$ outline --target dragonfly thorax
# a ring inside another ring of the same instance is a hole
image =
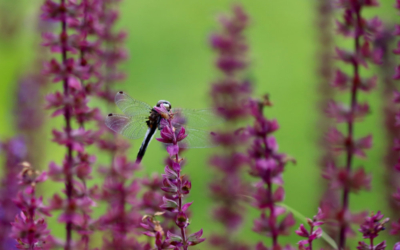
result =
[[[146,123],[149,128],[158,127],[159,127],[160,119],[161,121],[161,116],[158,112],[153,109],[152,109],[149,116],[147,121],[146,122]]]

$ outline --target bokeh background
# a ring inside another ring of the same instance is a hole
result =
[[[321,46],[318,39],[321,30],[317,27],[318,0],[251,0],[241,1],[219,0],[189,0],[185,1],[125,0],[120,5],[121,14],[119,26],[129,32],[126,46],[130,57],[122,66],[128,77],[115,89],[125,91],[135,98],[151,104],[163,99],[169,100],[174,107],[205,108],[210,106],[209,91],[211,82],[219,76],[214,66],[215,55],[208,43],[210,33],[218,29],[217,14],[228,12],[233,3],[240,3],[251,17],[251,25],[247,32],[250,49],[251,66],[247,74],[253,83],[256,95],[270,94],[274,106],[266,111],[266,116],[277,118],[281,127],[276,135],[280,146],[280,150],[296,158],[297,164],[289,166],[285,172],[286,204],[309,218],[316,213],[321,194],[322,184],[318,162],[321,152],[318,144],[321,134],[318,125],[321,118],[319,103],[321,98],[319,84],[329,84],[319,79],[317,67],[321,62],[318,56]],[[6,139],[19,134],[15,129],[15,110],[18,79],[28,71],[38,70],[33,60],[43,51],[38,48],[41,39],[36,27],[41,1],[25,0],[0,0],[0,139]],[[350,196],[351,211],[366,209],[374,211],[380,210],[385,214],[390,214],[385,196],[384,174],[385,170],[383,162],[387,142],[384,134],[382,106],[382,85],[380,80],[378,89],[367,96],[361,95],[359,100],[368,100],[372,107],[372,114],[363,122],[356,126],[356,135],[373,133],[374,145],[366,161],[356,161],[356,165],[363,165],[373,176],[372,191]],[[193,187],[189,200],[194,202],[191,208],[193,212],[190,228],[194,231],[203,228],[206,236],[219,228],[210,215],[212,205],[207,187],[214,174],[207,161],[214,149],[194,149],[187,152],[186,157],[188,164],[183,171],[191,177]],[[51,142],[51,129],[62,125],[61,118],[49,119],[50,111],[46,111],[44,128],[40,135],[43,147],[32,153],[41,157],[39,169],[45,169],[50,161],[60,162],[65,150]],[[138,176],[162,172],[165,152],[156,142],[152,142],[143,163],[143,167]],[[378,15],[388,23],[400,22],[392,0],[381,0],[381,7],[365,11],[366,16]],[[251,231],[253,219],[259,215],[257,211],[250,209],[246,213],[246,223],[237,236],[245,241],[254,242],[261,240],[269,244],[269,239],[262,237]],[[62,188],[48,180],[42,189],[43,196],[48,197]],[[57,226],[54,215],[50,220],[50,228],[55,235],[63,237],[64,228]],[[133,141],[130,158],[135,158],[140,141]],[[294,234],[280,240],[295,244],[300,238]],[[61,87],[57,84],[48,87],[47,92]],[[384,235],[390,241],[389,249],[395,241]],[[337,40],[337,44],[346,44],[345,40]],[[207,245],[200,245],[198,249],[208,249]],[[95,178],[92,184],[100,181]],[[101,208],[95,212],[101,214]],[[109,107],[101,106],[106,111]]]

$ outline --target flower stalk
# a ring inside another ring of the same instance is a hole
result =
[[[46,172],[41,173],[33,169],[27,161],[20,164],[23,168],[19,176],[19,184],[22,190],[18,194],[14,202],[21,211],[15,218],[15,221],[11,223],[12,227],[12,231],[11,236],[18,241],[17,248],[22,249],[36,250],[43,249],[50,249],[51,246],[48,244],[50,231],[47,229],[47,225],[44,218],[39,217],[38,213],[50,217],[49,208],[43,205],[42,201],[42,197],[38,198],[36,196],[36,185],[41,182],[45,181],[48,177]]]
[[[298,242],[299,248],[299,250],[312,250],[313,248],[312,244],[315,239],[321,238],[322,234],[322,229],[319,227],[324,224],[323,220],[324,216],[321,209],[319,207],[318,211],[317,215],[316,215],[311,219],[307,218],[307,222],[310,227],[310,231],[309,229],[308,231],[302,223],[297,231],[296,229],[296,234],[302,237],[307,238],[306,240],[302,240]]]
[[[66,144],[67,150],[66,164],[64,165],[65,179],[65,183],[68,206],[72,203],[72,194],[73,190],[72,177],[72,167],[73,161],[72,150],[72,146],[71,142]],[[67,16],[65,11],[66,7],[65,0],[61,0],[60,10],[61,12],[61,21],[62,31],[60,39],[61,41],[62,65],[67,69],[67,48],[66,43],[68,35],[67,32]],[[65,132],[66,132],[67,140],[71,140],[71,113],[70,106],[67,102],[64,108]],[[66,223],[66,241],[65,250],[71,249],[72,239],[72,221],[68,220]],[[64,76],[62,81],[63,81],[63,92],[65,99],[70,99],[70,93],[69,80],[68,76]]]
[[[271,104],[267,95],[261,100],[249,100],[249,108],[254,119],[254,125],[247,128],[247,132],[253,140],[248,151],[248,157],[250,165],[250,174],[255,177],[261,180],[255,184],[256,190],[254,195],[255,201],[253,205],[261,211],[261,216],[254,221],[253,231],[271,238],[272,240],[272,248],[277,249],[282,248],[278,241],[279,236],[290,235],[290,228],[296,224],[292,213],[287,213],[285,208],[276,204],[284,200],[285,192],[283,188],[283,182],[282,175],[287,163],[294,160],[284,154],[278,153],[278,145],[276,139],[271,134],[277,130],[279,126],[276,120],[269,120],[263,116],[263,111],[265,106],[270,106]],[[257,245],[260,250],[265,248],[261,242]],[[292,247],[286,246],[287,250]]]
[[[241,226],[246,209],[243,203],[249,193],[249,186],[242,178],[244,169],[246,165],[246,157],[240,145],[244,145],[248,138],[242,133],[237,133],[240,129],[238,123],[249,116],[249,111],[245,105],[252,91],[251,83],[242,77],[242,72],[247,68],[248,62],[247,56],[248,48],[245,32],[249,24],[249,17],[241,6],[237,5],[232,8],[232,14],[219,17],[221,29],[211,35],[210,44],[217,54],[215,65],[221,76],[212,83],[210,92],[214,113],[224,121],[221,129],[213,133],[212,139],[215,145],[219,146],[224,150],[220,153],[213,155],[210,159],[210,164],[214,169],[216,174],[209,186],[214,201],[213,218],[224,227],[218,232],[214,232],[210,240],[211,245],[220,249],[250,249],[246,244],[235,239],[235,234]]]
[[[99,218],[99,221],[101,230],[109,232],[110,237],[103,237],[103,250],[120,249],[150,249],[144,244],[139,243],[136,239],[129,234],[136,231],[140,224],[140,215],[138,212],[138,202],[136,196],[140,188],[138,179],[132,179],[132,177],[141,166],[128,160],[126,153],[130,145],[123,139],[119,137],[114,133],[110,134],[109,129],[105,126],[104,119],[105,115],[103,115],[98,124],[101,137],[97,142],[97,145],[101,151],[109,155],[110,161],[109,166],[101,166],[100,172],[105,178],[99,199],[107,204],[107,212]],[[114,101],[115,91],[113,86],[124,78],[124,74],[118,70],[118,66],[127,58],[126,52],[123,46],[126,36],[125,32],[114,29],[119,18],[119,12],[117,8],[119,0],[101,0],[96,8],[98,12],[97,17],[97,22],[94,28],[102,27],[99,29],[93,29],[99,39],[95,44],[99,46],[95,50],[99,66],[97,72],[100,84],[95,87],[96,95],[106,103],[108,108],[114,107]],[[91,22],[90,17],[88,22]]]
[[[337,123],[343,123],[346,125],[343,133],[334,127],[328,134],[327,138],[334,153],[345,153],[344,168],[337,168],[334,162],[328,163],[325,172],[323,176],[330,181],[331,188],[342,188],[341,206],[336,212],[336,220],[339,225],[338,230],[339,237],[338,241],[339,249],[345,249],[347,236],[347,232],[351,232],[350,224],[353,220],[349,210],[349,198],[350,192],[356,192],[362,189],[369,189],[370,185],[370,178],[362,168],[354,169],[353,164],[354,157],[357,156],[361,158],[365,158],[365,150],[372,146],[372,136],[369,135],[359,139],[356,139],[354,134],[355,122],[363,119],[369,112],[369,104],[358,102],[358,97],[361,91],[367,92],[373,88],[376,84],[377,79],[375,76],[368,78],[362,78],[360,72],[361,67],[368,68],[367,59],[377,64],[380,64],[382,54],[380,50],[374,48],[371,41],[381,32],[381,22],[377,17],[367,20],[361,16],[362,10],[366,7],[378,6],[378,2],[374,0],[366,1],[340,0],[338,6],[339,8],[343,9],[343,21],[337,21],[337,32],[345,37],[353,38],[353,51],[349,51],[340,48],[336,48],[337,59],[352,66],[352,75],[350,76],[337,69],[333,86],[341,90],[346,90],[350,92],[350,100],[348,105],[342,104],[332,101],[328,106],[326,110],[327,115],[335,119]],[[328,210],[323,212],[329,214]]]
[[[145,248],[145,244],[139,243],[136,238],[132,237],[130,233],[137,233],[137,229],[139,226],[141,216],[138,212],[137,201],[136,197],[140,189],[138,180],[132,179],[132,175],[134,175],[139,168],[137,164],[128,160],[126,156],[116,156],[112,165],[112,167],[101,167],[100,172],[106,177],[100,193],[99,199],[107,203],[108,207],[106,213],[99,218],[98,223],[101,230],[110,232],[111,236],[103,238],[103,245],[101,249],[105,250],[122,249],[120,250],[136,249],[140,250]]]
[[[398,90],[394,90],[394,97],[393,102],[396,106],[397,110],[393,111],[394,113],[392,120],[394,120],[392,125],[398,128],[393,130],[398,133],[400,124],[400,112],[398,109],[398,105],[400,102],[400,93]],[[393,148],[397,153],[397,162],[395,162],[394,169],[398,174],[400,171],[400,159],[398,155],[400,151],[400,138],[397,136],[394,140]],[[390,232],[391,235],[400,235],[400,218],[396,221],[392,222],[392,228]],[[397,207],[400,206],[400,187],[397,187],[397,190],[393,194],[394,201]],[[400,65],[396,65],[394,74],[392,77],[393,80],[400,80]],[[396,23],[393,35],[400,36],[400,25]],[[400,42],[397,42],[397,47],[392,51],[394,55],[400,55]],[[400,9],[400,1],[397,0],[394,7],[399,11]],[[393,249],[400,249],[400,244],[398,241]],[[390,107],[394,108],[392,105]]]
[[[3,176],[1,180],[0,193],[0,219],[1,223],[0,230],[0,248],[5,249],[16,249],[14,239],[10,237],[11,227],[11,223],[19,211],[13,200],[17,195],[20,188],[18,184],[18,180],[20,171],[20,163],[24,161],[27,156],[27,148],[23,139],[19,137],[17,137],[1,142],[0,147],[1,151],[3,154],[5,161],[3,165]]]
[[[166,211],[173,212],[175,215],[175,223],[179,230],[179,235],[169,231],[168,230],[166,240],[163,242],[156,240],[157,249],[164,249],[161,245],[171,245],[186,250],[191,246],[199,244],[206,240],[201,237],[203,233],[202,229],[194,234],[187,235],[187,227],[189,226],[188,209],[192,204],[192,202],[184,204],[183,198],[190,193],[191,187],[191,183],[187,176],[181,174],[183,159],[179,157],[179,145],[178,143],[187,137],[187,135],[184,127],[180,125],[176,127],[173,123],[174,114],[163,105],[156,105],[153,109],[160,114],[162,118],[160,124],[162,128],[161,133],[161,138],[155,138],[159,141],[167,145],[166,149],[170,157],[167,161],[167,165],[165,168],[165,174],[163,174],[163,185],[161,189],[166,193],[163,198],[163,203],[160,207]]]
[[[65,124],[63,131],[53,130],[53,141],[66,147],[66,154],[62,166],[59,166],[53,162],[49,166],[49,174],[52,179],[65,183],[65,190],[66,200],[55,194],[51,201],[51,210],[64,210],[59,218],[59,222],[65,223],[66,235],[64,249],[69,250],[73,247],[80,247],[85,250],[89,248],[89,236],[92,232],[93,227],[90,220],[91,209],[95,204],[91,197],[91,190],[87,188],[87,180],[91,178],[92,165],[95,161],[95,157],[86,153],[85,148],[96,141],[98,133],[90,130],[85,130],[84,126],[88,121],[100,119],[98,109],[92,109],[87,106],[89,101],[88,96],[91,92],[93,84],[84,81],[96,78],[95,68],[98,64],[95,57],[88,53],[95,51],[96,44],[88,41],[88,30],[93,30],[96,24],[87,22],[89,17],[95,22],[97,15],[95,4],[91,5],[94,9],[89,9],[89,2],[85,0],[79,3],[63,0],[56,2],[48,0],[42,6],[42,18],[48,21],[57,22],[62,26],[59,34],[43,33],[43,45],[49,47],[52,53],[61,53],[61,61],[54,59],[45,64],[44,72],[53,79],[54,83],[61,82],[63,86],[63,91],[47,95],[47,108],[55,110],[51,116],[55,117],[63,114]],[[73,230],[82,235],[79,242],[73,242],[72,236]],[[79,124],[79,129],[73,129],[72,125],[75,120]],[[79,51],[79,59],[74,55]]]
[[[360,227],[359,231],[363,234],[363,239],[368,239],[367,243],[366,243],[362,241],[359,242],[357,248],[359,250],[384,250],[386,247],[386,241],[384,241],[376,245],[374,245],[374,239],[378,236],[381,231],[385,230],[385,225],[389,220],[389,218],[387,218],[383,219],[384,215],[379,211],[375,214],[371,212],[371,215],[366,217],[364,222]]]

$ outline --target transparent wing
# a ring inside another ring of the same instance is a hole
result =
[[[174,123],[178,123],[183,125],[186,127],[198,128],[211,127],[217,125],[221,122],[219,117],[214,114],[214,113],[212,109],[189,109],[175,108],[177,109],[172,109],[172,113],[174,113]]]
[[[212,143],[211,136],[211,132],[209,131],[191,128],[185,128],[186,132],[188,135],[186,138],[178,143],[180,148],[206,148],[215,147],[216,145]],[[165,145],[172,145],[169,143],[165,143]],[[174,126],[177,130],[180,127]]]
[[[147,130],[146,117],[147,119],[146,115],[131,117],[123,115],[117,114],[110,114],[106,117],[105,122],[106,126],[112,130],[124,136],[129,139],[134,139],[143,138]]]
[[[179,146],[183,148],[206,148],[215,147],[216,145],[212,143],[211,136],[211,132],[209,131],[192,128],[185,128],[188,135],[186,138],[179,143]]]
[[[124,92],[120,91],[116,94],[115,98],[115,102],[116,104],[121,110],[125,115],[130,116],[144,115],[146,114],[148,115],[152,108],[151,106],[145,103],[132,98]]]

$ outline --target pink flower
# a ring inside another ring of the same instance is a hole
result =
[[[296,234],[300,236],[300,237],[307,238],[306,240],[302,240],[298,242],[299,248],[300,249],[308,250],[312,249],[312,245],[313,241],[319,238],[321,238],[322,234],[322,230],[319,226],[325,223],[322,220],[324,216],[321,209],[319,207],[318,209],[318,214],[311,219],[307,218],[307,221],[310,227],[310,231],[309,229],[308,231],[302,223],[297,231],[296,229]]]
[[[196,245],[206,240],[201,238],[202,230],[197,233],[187,236],[186,232],[189,225],[189,218],[188,209],[192,204],[192,202],[184,204],[183,199],[185,196],[189,194],[192,187],[190,180],[185,176],[181,175],[182,165],[182,160],[179,156],[180,150],[178,143],[187,137],[184,126],[180,126],[177,130],[173,125],[174,114],[164,108],[164,104],[159,107],[155,106],[153,109],[157,111],[162,117],[160,124],[162,128],[161,133],[161,138],[155,138],[159,141],[167,145],[166,149],[170,157],[167,160],[167,166],[165,166],[164,171],[165,172],[162,176],[162,182],[161,189],[166,193],[162,198],[163,203],[159,207],[168,213],[172,213],[175,224],[180,230],[180,235],[174,234],[168,231],[165,240],[159,229],[155,234],[155,229],[153,226],[154,219],[147,219],[147,224],[142,224],[142,227],[148,230],[144,233],[149,236],[155,236],[158,249],[164,249],[171,248],[168,246],[182,246],[183,249],[187,249],[190,245]]]
[[[45,181],[47,176],[45,172],[41,173],[32,168],[29,163],[25,162],[21,164],[23,168],[19,176],[19,183],[21,190],[13,201],[21,211],[20,213],[16,215],[14,222],[11,223],[12,227],[11,237],[17,241],[17,248],[42,249],[49,249],[50,245],[46,243],[50,232],[47,228],[46,220],[42,217],[38,216],[37,212],[38,212],[46,216],[51,216],[49,212],[49,208],[43,205],[42,197],[38,198],[35,195],[36,185],[41,182]]]

